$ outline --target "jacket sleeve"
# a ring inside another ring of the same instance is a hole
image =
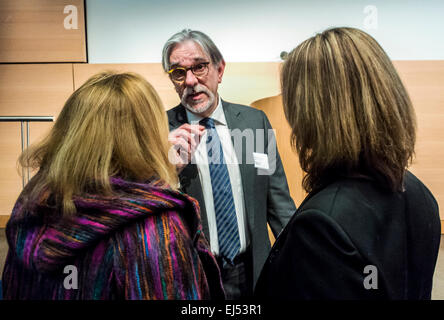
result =
[[[276,138],[270,123],[265,113],[263,113],[264,119],[265,135],[268,137],[267,142],[267,152],[269,159],[270,172],[269,185],[267,196],[267,219],[275,237],[280,233],[296,210],[294,202],[290,195],[287,180],[281,160],[277,147]]]
[[[210,293],[208,283],[199,253],[187,228],[177,212],[172,211],[150,216],[127,227],[115,236],[114,253],[114,269],[118,294],[121,298],[134,300],[145,299],[177,299],[181,300],[198,299],[210,299]]]
[[[256,295],[275,299],[322,300],[379,299],[384,298],[383,276],[376,266],[372,266],[362,256],[353,241],[333,219],[327,215],[316,210],[310,209],[297,214],[289,223],[274,247],[260,277],[256,290]]]

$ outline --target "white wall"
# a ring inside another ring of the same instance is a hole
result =
[[[393,60],[431,60],[444,59],[444,0],[320,0],[305,1],[295,0],[154,0],[86,0],[88,54],[90,63],[115,63],[160,62],[163,44],[171,35],[185,27],[200,30],[209,35],[220,49],[226,62],[278,61],[280,52],[290,50],[305,39],[326,28],[336,26],[351,26],[360,28],[374,36]]]

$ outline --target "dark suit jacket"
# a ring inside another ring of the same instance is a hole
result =
[[[242,152],[242,160],[239,166],[244,194],[244,200],[253,262],[253,278],[255,283],[270,250],[270,241],[268,235],[267,220],[275,236],[281,231],[296,210],[294,203],[290,196],[287,181],[279,155],[276,148],[276,157],[275,170],[272,175],[258,175],[258,170],[253,163],[247,163],[248,159],[252,159],[252,152],[267,152],[268,146],[276,143],[274,136],[270,137],[273,141],[270,141],[266,131],[272,128],[267,117],[262,111],[250,107],[221,101],[228,127],[232,130],[237,129],[241,131],[252,129],[256,140],[257,129],[265,130],[264,137],[265,141],[264,150],[257,150],[256,142],[253,146],[246,146],[246,139],[243,139]],[[189,195],[197,199],[201,207],[203,231],[207,236],[209,232],[202,189],[196,164],[189,163],[180,174],[180,181],[182,190]],[[174,130],[181,125],[188,122],[185,108],[180,105],[168,111],[170,130]]]
[[[308,196],[301,205],[277,240],[264,267],[256,287],[255,295],[262,298],[285,299],[430,299],[433,275],[440,243],[440,221],[437,203],[430,191],[412,174],[407,172],[405,178],[405,192],[392,193],[384,192],[370,179],[344,178],[329,185],[323,189]],[[375,285],[376,289],[365,289],[364,282]],[[364,274],[364,268],[369,265],[375,266],[377,270],[368,270]],[[373,278],[377,274],[377,281]]]

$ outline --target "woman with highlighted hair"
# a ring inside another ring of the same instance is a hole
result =
[[[38,172],[26,186],[16,202],[6,229],[9,250],[2,278],[4,299],[220,299],[224,297],[218,266],[202,233],[198,205],[196,201],[177,190],[178,179],[175,168],[168,160],[168,127],[166,114],[160,99],[151,85],[138,74],[105,72],[93,76],[70,96],[49,135],[41,142],[25,151],[20,158],[21,166],[38,168]]]
[[[415,135],[415,115],[409,97],[390,59],[376,41],[365,32],[352,28],[333,28],[316,35],[297,46],[287,57],[282,70],[282,94],[285,114],[292,130],[291,140],[305,174],[303,185],[308,195],[276,241],[262,272],[256,287],[256,295],[264,298],[289,299],[430,299],[433,275],[440,243],[440,221],[437,203],[431,193],[420,180],[407,170],[414,153]]]

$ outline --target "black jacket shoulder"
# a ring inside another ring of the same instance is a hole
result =
[[[275,243],[257,286],[257,295],[264,297],[304,299],[430,299],[433,275],[440,243],[440,221],[437,203],[433,196],[423,183],[412,174],[407,171],[404,182],[405,192],[386,192],[370,179],[346,178],[339,180],[308,196],[301,205]],[[376,268],[378,275],[378,290],[368,290],[362,285],[366,276],[365,269],[369,266]]]

